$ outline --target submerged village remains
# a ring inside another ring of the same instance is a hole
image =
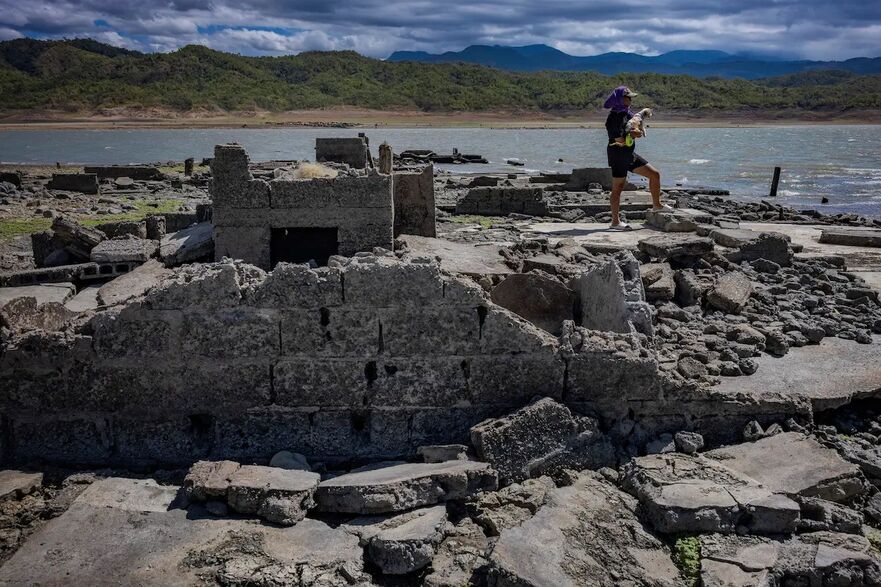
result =
[[[435,171],[425,151],[396,154],[385,144],[373,157],[366,137],[317,140],[315,162],[252,162],[239,144],[216,145],[213,158],[172,173],[147,165],[84,168],[71,173],[7,172],[0,176],[0,217],[45,217],[52,227],[3,244],[0,279],[0,585],[422,585],[441,586],[686,585],[881,586],[881,220],[790,209],[769,201],[741,203],[712,190],[669,188],[662,194],[673,210],[652,211],[647,192],[626,191],[622,209],[638,230],[608,231],[608,169],[576,169],[567,174],[459,175]],[[170,199],[180,205],[139,220],[113,220],[139,201]]]

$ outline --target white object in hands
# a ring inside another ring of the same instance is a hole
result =
[[[632,116],[627,122],[626,129],[628,133],[638,129],[645,137],[645,120],[652,116],[652,111],[648,108],[644,108]]]

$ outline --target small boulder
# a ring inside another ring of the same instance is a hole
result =
[[[751,295],[753,290],[753,284],[743,273],[735,271],[724,274],[716,283],[712,290],[708,294],[707,299],[710,305],[729,314],[739,314]]]
[[[552,472],[561,468],[595,468],[614,462],[613,449],[607,437],[598,430],[597,423],[593,418],[574,416],[567,407],[549,398],[542,398],[507,416],[485,421],[471,428],[471,439],[479,458],[490,463],[498,471],[500,480],[503,485]]]
[[[679,452],[690,454],[696,453],[704,447],[704,439],[702,435],[698,433],[685,431],[680,431],[675,434],[674,438],[676,447]]]

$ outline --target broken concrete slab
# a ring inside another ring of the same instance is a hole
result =
[[[674,272],[668,263],[650,263],[640,266],[640,272],[647,301],[668,301],[673,299],[676,289],[676,285],[674,279]]]
[[[527,586],[581,587],[587,585],[612,585],[633,584],[660,587],[680,585],[681,579],[665,545],[645,530],[636,515],[637,503],[635,499],[589,473],[582,473],[572,486],[559,488],[550,492],[546,503],[535,516],[520,525],[503,531],[492,552],[488,584],[500,587]]]
[[[829,337],[824,338],[820,344],[791,349],[784,359],[764,355],[754,358],[758,365],[758,372],[747,378],[724,378],[715,390],[725,395],[748,394],[759,400],[764,396],[772,394],[783,394],[787,396],[805,398],[816,412],[838,407],[859,399],[881,395],[881,369],[878,365],[878,346],[881,342],[881,336],[875,335],[871,345],[862,345],[852,341]]]
[[[184,487],[194,501],[205,501],[215,499],[226,500],[231,477],[240,467],[239,463],[231,461],[197,461],[190,469],[184,481]]]
[[[145,263],[156,251],[159,245],[156,241],[134,238],[124,238],[122,239],[104,240],[93,248],[90,255],[90,261],[98,263]]]
[[[492,289],[491,298],[493,302],[517,314],[550,333],[558,336],[562,331],[563,320],[573,320],[575,293],[558,280],[542,272],[532,272],[510,275]]]
[[[160,485],[153,479],[132,479],[112,477],[100,480],[92,484],[77,498],[76,503],[97,508],[111,508],[117,510],[133,512],[166,512],[175,507],[175,502],[178,497],[179,490],[178,486]]]
[[[246,515],[256,515],[271,522],[283,525],[293,525],[304,518],[308,510],[314,506],[313,495],[320,481],[320,475],[308,471],[284,469],[273,467],[242,465],[230,476],[227,497],[228,504],[233,510]]]
[[[314,506],[313,496],[321,475],[303,470],[239,464],[231,461],[199,461],[192,466],[183,484],[193,501],[204,501],[217,500],[226,502],[232,510],[245,515],[256,515],[271,522],[287,526],[294,525],[305,517],[307,511]]]
[[[2,470],[0,473],[0,500],[11,499],[17,499],[25,495],[29,494],[42,485],[43,477],[43,473],[32,473],[15,470]]]
[[[747,536],[737,536],[712,534],[700,536],[701,568],[701,585],[708,587],[739,587],[745,585],[831,585],[838,584],[866,586],[878,584],[879,564],[872,556],[870,543],[865,537],[831,532],[814,532],[800,535],[784,540]]]
[[[0,288],[0,309],[13,300],[19,298],[26,297],[35,298],[37,307],[49,303],[53,303],[63,304],[76,294],[76,288],[73,283],[66,282],[37,285],[12,287],[4,287]]]
[[[158,285],[167,277],[172,275],[173,271],[165,267],[161,262],[152,259],[127,273],[116,278],[100,287],[98,294],[98,301],[103,305],[109,306],[119,304],[145,294],[149,289]]]
[[[503,530],[518,526],[536,514],[540,508],[545,503],[548,493],[556,488],[554,481],[547,475],[533,479],[528,479],[520,483],[515,483],[494,492],[488,492],[477,496],[466,504],[466,509],[472,519],[490,536],[498,536]]]
[[[749,243],[758,238],[761,233],[746,229],[735,229],[715,228],[709,231],[708,236],[717,244],[724,247],[734,248],[738,248]]]
[[[738,271],[732,271],[721,276],[707,295],[707,300],[710,305],[729,314],[739,314],[748,300],[753,291],[752,281],[744,274]]]
[[[52,227],[56,239],[63,243],[67,251],[79,258],[83,260],[88,260],[92,249],[107,237],[103,233],[95,229],[83,226],[76,222],[62,217],[58,217],[53,220]]]
[[[399,238],[407,247],[413,256],[424,256],[438,259],[441,268],[452,273],[478,277],[486,275],[507,275],[515,272],[504,263],[505,259],[499,252],[502,247],[487,244],[477,245],[462,243],[457,243],[437,238],[432,238],[404,234]]]
[[[762,259],[773,262],[782,267],[788,267],[792,265],[794,253],[788,238],[783,234],[775,232],[764,232],[755,234],[752,238],[741,240],[737,238],[730,239],[737,243],[737,250],[727,254],[726,257],[733,262],[739,263],[743,261],[752,262]],[[735,231],[724,231],[727,235]],[[713,231],[718,235],[722,230]],[[736,233],[743,233],[742,229]]]
[[[640,250],[654,258],[665,260],[691,256],[700,256],[713,251],[714,242],[709,238],[692,235],[666,234],[646,238],[639,241],[638,246]]]
[[[479,458],[490,463],[499,475],[499,480],[503,485],[566,468],[576,469],[597,468],[614,462],[614,451],[608,438],[599,432],[596,420],[586,417],[574,416],[567,407],[549,398],[542,398],[507,416],[487,420],[471,428],[471,441]]]
[[[480,528],[470,518],[465,518],[447,532],[447,536],[439,546],[431,564],[431,572],[423,579],[425,587],[461,587],[465,585],[479,584],[477,575],[480,569],[488,564],[487,555],[490,546],[489,541]]]
[[[213,233],[213,226],[211,222],[203,222],[164,236],[161,241],[159,255],[167,267],[170,267],[213,257],[214,246]]]
[[[646,211],[646,225],[656,228],[664,232],[694,232],[697,228],[699,224],[706,224],[711,223],[713,219],[712,215],[702,211],[688,208],[674,209],[650,210]]]
[[[79,293],[67,300],[64,304],[65,308],[73,312],[81,313],[97,309],[100,305],[98,298],[98,293],[102,286],[98,285],[92,285],[83,288]]]
[[[498,488],[498,475],[488,464],[468,461],[450,461],[442,463],[410,463],[374,468],[365,471],[353,472],[323,481],[319,484],[315,497],[320,511],[360,514],[390,513],[438,503],[452,499],[464,499],[482,491],[492,491]]]
[[[418,509],[390,517],[379,518],[375,517],[357,518],[343,525],[347,530],[358,536],[365,549],[367,556],[384,574],[395,575],[408,574],[428,566],[431,562],[439,545],[443,538],[447,520],[446,506],[439,505],[433,507]]]
[[[859,467],[842,459],[835,450],[823,447],[815,439],[796,432],[786,432],[755,441],[716,449],[703,454],[729,468],[740,472],[756,480],[771,491],[785,494],[820,498],[836,502],[845,502],[865,491]]]
[[[22,332],[28,330],[39,330],[51,332],[60,330],[65,323],[76,315],[61,304],[53,302],[38,305],[34,297],[21,297],[12,300],[0,307],[0,325],[4,326],[14,332]]]
[[[821,243],[851,246],[872,247],[881,247],[881,229],[848,227],[830,227],[822,229],[819,241]]]
[[[752,478],[700,456],[676,453],[650,455],[633,459],[625,466],[622,487],[639,499],[655,529],[662,533],[691,534],[704,532],[774,534],[795,532],[800,513],[798,504],[779,492],[763,487]]]
[[[276,528],[248,519],[220,519],[206,516],[200,506],[191,506],[190,511],[175,507],[177,486],[160,486],[149,480],[107,479],[94,483],[60,516],[50,521],[33,535],[0,570],[0,583],[12,585],[25,584],[57,585],[61,584],[90,585],[114,584],[187,586],[223,579],[232,584],[289,584],[304,577],[304,584],[336,585],[367,582],[357,538],[341,528],[331,528],[322,522],[307,519],[291,528]]]

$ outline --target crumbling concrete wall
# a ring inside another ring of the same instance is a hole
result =
[[[430,237],[436,237],[436,214],[434,188],[434,170],[433,165],[428,165],[420,172],[397,172],[393,174],[394,196],[394,235],[407,234]]]
[[[212,177],[210,189],[213,200],[213,217],[216,260],[226,257],[240,259],[268,270],[271,264],[271,232],[273,228],[337,228],[338,254],[345,255],[371,250],[375,247],[392,248],[394,215],[391,176],[372,172],[359,176],[341,175],[335,178],[295,179],[276,179],[270,182],[253,178],[250,172],[248,155],[240,145],[217,145],[211,165]]]
[[[605,167],[603,168],[583,168],[573,169],[568,181],[565,186],[565,189],[571,191],[586,191],[591,184],[599,184],[605,190],[611,190],[612,184],[611,168]]]
[[[99,190],[97,175],[86,173],[54,173],[47,185],[48,189],[55,190],[79,192],[89,194],[97,194]]]
[[[115,179],[123,177],[127,177],[138,181],[161,180],[165,177],[155,166],[133,165],[112,165],[110,166],[86,166],[83,171],[88,174],[95,174],[100,179]]]
[[[549,211],[548,205],[544,198],[544,194],[542,188],[500,187],[479,187],[470,189],[464,198],[456,204],[456,214],[474,214],[492,216],[503,216],[514,213],[536,216],[547,216]]]
[[[302,265],[281,264],[269,275],[252,266],[229,262],[181,267],[160,286],[126,306],[99,312],[72,332],[23,335],[12,339],[0,359],[0,404],[8,461],[41,460],[82,464],[187,463],[200,458],[264,459],[281,450],[295,450],[318,460],[413,455],[418,445],[466,441],[470,425],[521,407],[537,394],[569,402],[590,413],[596,405],[625,418],[630,397],[641,407],[662,397],[656,363],[647,350],[614,341],[594,343],[586,335],[570,332],[558,339],[489,301],[483,291],[470,280],[443,275],[436,264],[365,255],[313,271]]]
[[[370,166],[370,156],[368,144],[365,137],[360,136],[356,137],[336,138],[316,138],[316,162],[333,162],[344,163],[355,169],[363,169]]]

